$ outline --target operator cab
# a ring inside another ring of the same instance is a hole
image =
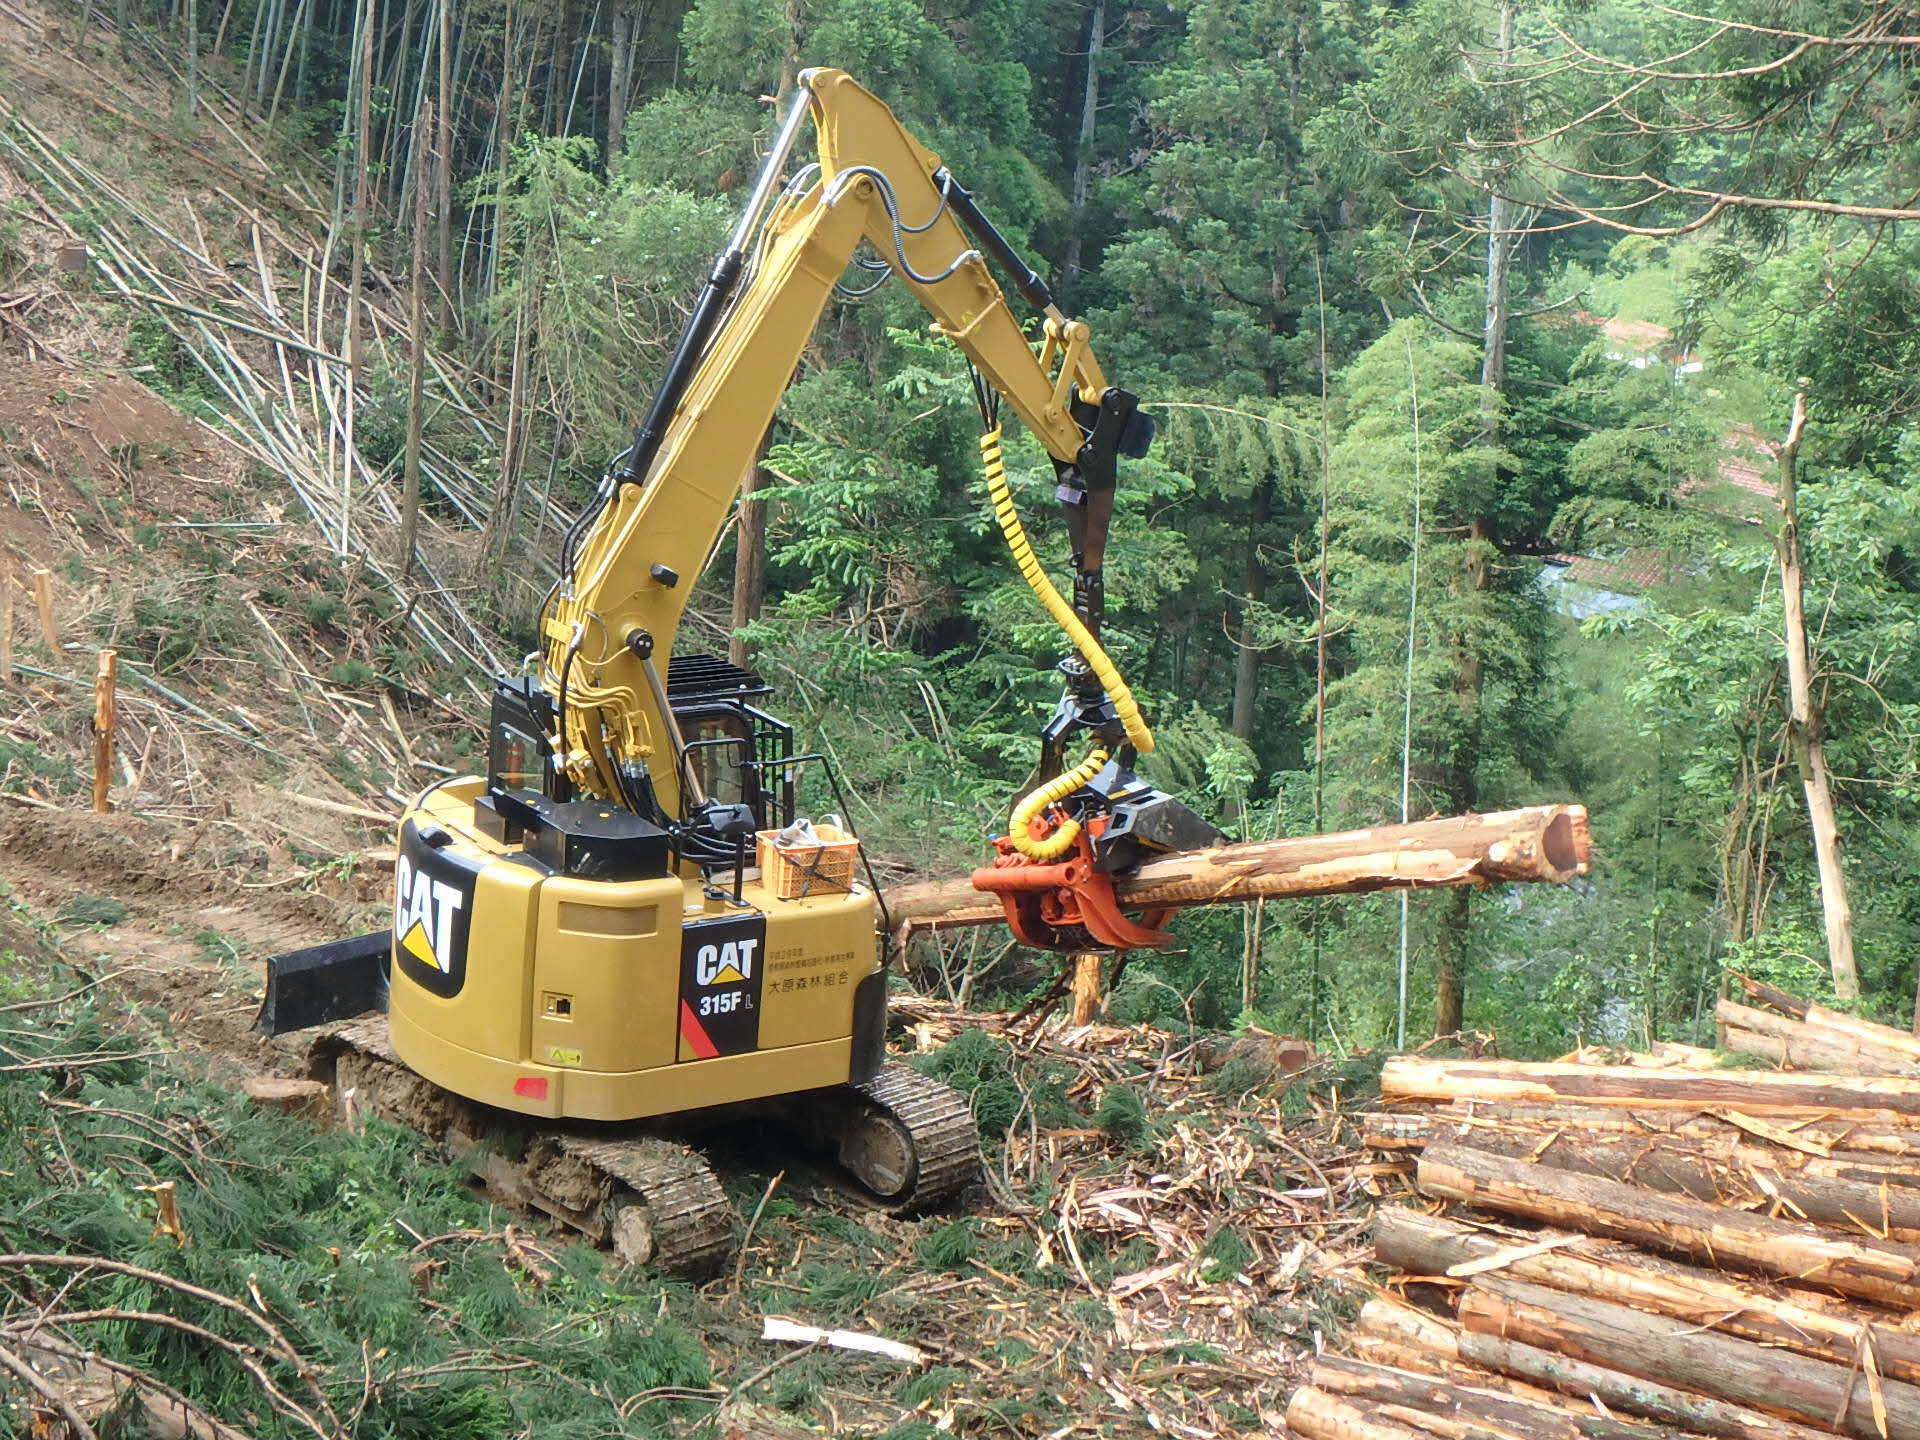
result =
[[[602,879],[638,879],[671,873],[677,860],[696,864],[705,872],[745,868],[755,831],[784,828],[794,821],[796,765],[792,726],[758,707],[772,689],[760,676],[714,655],[674,655],[667,670],[666,697],[684,740],[680,794],[704,796],[706,802],[669,816],[659,804],[648,770],[634,761],[622,769],[628,804],[581,796],[553,762],[552,738],[558,728],[553,699],[532,675],[498,679],[492,700],[486,789],[474,802],[476,826],[496,842],[523,845],[528,855],[562,873]]]

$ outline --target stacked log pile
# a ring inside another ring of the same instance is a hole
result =
[[[1388,1287],[1367,1302],[1341,1353],[1319,1356],[1286,1412],[1291,1432],[1315,1440],[1652,1440],[1703,1435],[1738,1440],[1920,1440],[1920,1040],[1752,984],[1720,1011],[1728,1045],[1795,1069],[1714,1069],[1711,1056],[1677,1051],[1601,1064],[1393,1059],[1382,1072],[1383,1108],[1365,1122],[1368,1146],[1408,1162],[1412,1194],[1376,1214],[1374,1256],[1392,1275]],[[1781,1054],[1747,1043],[1748,1036],[1780,1043]]]
[[[1900,1031],[1811,1003],[1765,983],[1742,977],[1737,980],[1747,1003],[1723,998],[1715,1008],[1726,1048],[1763,1057],[1786,1069],[1920,1076],[1920,1035]]]

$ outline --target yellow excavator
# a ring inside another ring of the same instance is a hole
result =
[[[486,774],[433,785],[400,819],[391,930],[272,958],[259,1031],[307,1034],[310,1060],[341,1086],[477,1154],[476,1167],[501,1188],[639,1259],[691,1274],[713,1269],[733,1242],[727,1199],[699,1151],[675,1140],[747,1114],[826,1143],[867,1193],[902,1211],[940,1205],[974,1177],[979,1145],[966,1098],[885,1058],[887,939],[883,894],[854,839],[797,823],[796,776],[820,757],[796,754],[792,730],[761,707],[769,686],[719,658],[674,651],[683,611],[820,315],[862,245],[910,289],[973,367],[989,493],[1018,565],[1073,641],[1062,702],[1042,733],[1040,785],[1015,806],[999,858],[977,882],[1001,894],[1020,938],[1052,948],[1122,947],[1165,939],[1112,907],[1111,877],[1153,851],[1213,843],[1219,833],[1125,768],[1152,735],[1099,641],[1103,560],[1119,456],[1144,454],[1152,429],[1133,396],[1106,383],[1082,323],[1070,320],[956,179],[872,95],[839,70],[806,71],[738,225],[700,294],[644,420],[565,539],[527,673],[495,682]],[[1052,456],[1075,554],[1073,602],[1056,592],[1029,547],[1007,487],[996,416],[1002,396]],[[996,266],[1041,317],[1036,348],[993,275]],[[817,161],[787,173],[808,118],[817,137]]]

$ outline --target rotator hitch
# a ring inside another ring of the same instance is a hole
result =
[[[1152,743],[1152,734],[1098,640],[1104,617],[1104,560],[1114,507],[1118,455],[1144,456],[1154,427],[1131,393],[1109,388],[1096,404],[1075,400],[1073,410],[1087,439],[1074,464],[1055,463],[1075,574],[1070,617],[1033,558],[1001,473],[996,429],[983,440],[989,486],[1000,523],[1024,574],[1076,647],[1059,665],[1064,693],[1041,735],[1037,786],[1014,805],[1007,834],[994,837],[995,860],[972,873],[973,887],[999,897],[1017,940],[1035,948],[1065,952],[1164,947],[1174,941],[1163,929],[1168,911],[1147,911],[1137,921],[1122,913],[1114,880],[1153,856],[1221,844],[1228,837],[1179,800],[1138,777],[1130,768]],[[1086,759],[1069,768],[1069,752],[1087,744]]]

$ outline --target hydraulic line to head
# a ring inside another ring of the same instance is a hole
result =
[[[1019,516],[1006,476],[1000,428],[997,424],[983,433],[980,442],[989,495],[997,520],[1019,570],[1051,616],[1064,631],[1102,686],[1125,730],[1129,742],[1142,754],[1154,750],[1154,736],[1126,683],[1100,643],[1054,585],[1037,558]]]
[[[1030,830],[1032,822],[1048,808],[1092,779],[1107,764],[1108,752],[1096,746],[1081,764],[1038,787],[1017,802],[1009,819],[1009,841],[1022,856],[1042,863],[1056,860],[1073,846],[1081,829],[1080,821],[1063,817],[1045,838],[1035,839]]]
[[[1154,749],[1154,737],[1130,690],[1103,647],[1051,581],[1034,552],[1013,499],[1006,475],[1000,426],[994,425],[982,435],[980,443],[988,490],[998,523],[1020,572],[1054,620],[1068,636],[1105,691],[1131,742],[1142,754]],[[1022,856],[1041,863],[1055,860],[1072,846],[1081,828],[1077,820],[1064,817],[1044,840],[1031,835],[1030,824],[1048,808],[1092,779],[1108,761],[1108,751],[1096,746],[1082,764],[1035,789],[1017,802],[1009,819],[1008,840]]]

